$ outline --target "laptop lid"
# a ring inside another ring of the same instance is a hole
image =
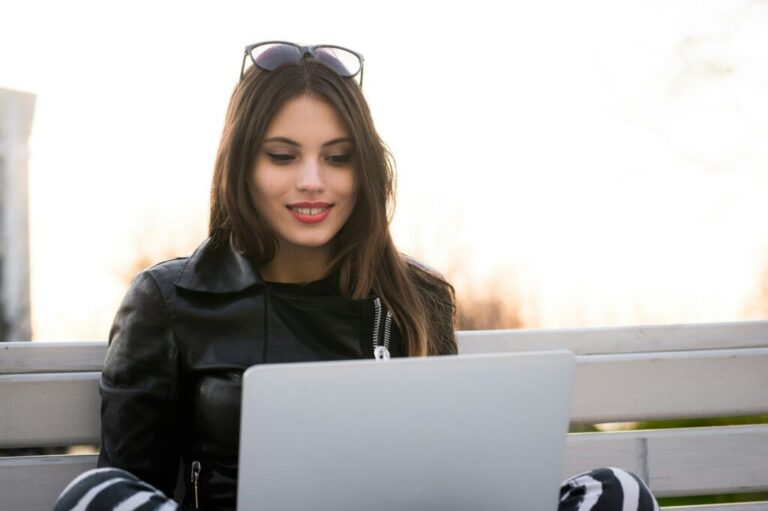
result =
[[[575,357],[566,351],[532,353],[467,355],[394,359],[384,362],[371,360],[264,365],[250,367],[244,374],[239,465],[238,510],[390,511],[395,510],[501,510],[552,511],[556,508],[563,467]]]

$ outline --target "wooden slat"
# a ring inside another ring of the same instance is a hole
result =
[[[599,466],[619,466],[632,471],[649,482],[653,492],[659,497],[689,494],[744,493],[768,490],[768,426],[734,426],[726,427],[569,435],[564,479]],[[95,467],[96,455],[63,456],[38,456],[15,458],[0,458],[0,493],[3,497],[0,509],[27,511],[50,510],[53,502],[63,488],[82,471]],[[715,511],[759,511],[768,502],[700,508]],[[697,509],[688,507],[686,511]]]
[[[568,349],[576,354],[602,354],[760,347],[768,347],[768,321],[749,321],[745,322],[592,328],[574,329],[528,329],[456,332],[461,353],[477,353],[503,351],[526,351],[556,349]],[[0,374],[10,374],[43,372],[100,371],[106,351],[106,341],[90,342],[20,342],[0,343]]]
[[[729,416],[751,416],[768,414],[768,348],[614,355],[577,356],[571,419],[572,423],[591,423]]]
[[[663,509],[670,511],[768,511],[768,502],[751,502],[747,503],[721,504],[712,505],[692,506],[679,506],[663,507]]]
[[[53,373],[77,371],[101,371],[107,348],[106,341],[92,342],[8,342],[0,343],[0,374],[45,373]]]
[[[460,353],[480,353],[506,351],[525,351],[567,349],[578,355],[652,352],[669,351],[768,347],[768,321],[750,321],[745,322],[618,327],[571,329],[529,329],[474,331],[461,331],[457,332]]]
[[[50,511],[62,490],[78,475],[85,471],[96,467],[97,455],[63,455],[61,456],[35,456],[12,458],[0,458],[0,511]]]
[[[568,439],[564,478],[590,470],[597,467],[616,466],[633,472],[647,482],[656,496],[676,496],[760,492],[768,490],[768,425],[734,426],[602,433],[569,434]]]
[[[100,373],[63,373],[20,375],[0,375],[0,447],[26,447],[89,444],[100,443],[100,397],[98,391]]]
[[[759,415],[768,413],[768,348],[744,350],[714,350],[701,352],[581,356],[577,358],[571,421],[575,423],[591,423],[678,418]],[[0,447],[67,445],[99,442],[99,416],[98,373],[57,373],[49,374],[0,376]]]

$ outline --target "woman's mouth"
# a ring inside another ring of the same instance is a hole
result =
[[[292,215],[298,220],[304,223],[317,223],[325,219],[330,213],[333,204],[323,203],[314,203],[310,204],[302,203],[287,206]]]

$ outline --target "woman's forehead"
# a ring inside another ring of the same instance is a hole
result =
[[[351,139],[351,135],[346,128],[342,118],[330,102],[321,98],[304,94],[286,101],[278,110],[267,127],[264,139],[287,138],[302,145],[315,143],[322,145],[329,141],[343,139]]]

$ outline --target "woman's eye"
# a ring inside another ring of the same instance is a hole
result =
[[[352,155],[350,154],[341,154],[339,155],[332,155],[327,158],[331,163],[340,164],[349,163],[352,159]]]
[[[268,157],[274,162],[278,163],[283,162],[289,162],[295,158],[293,154],[287,153],[273,153],[267,152]]]

